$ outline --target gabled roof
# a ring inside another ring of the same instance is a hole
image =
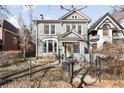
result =
[[[11,23],[4,19],[3,24],[3,28],[7,30],[11,31],[15,33],[17,33],[18,29],[13,25]]]
[[[90,27],[88,32],[91,32],[94,28],[95,30],[95,26],[96,28],[102,20],[104,20],[105,17],[108,16],[118,25],[122,30],[123,28],[112,16],[108,13],[107,13],[99,19],[97,20],[99,21],[97,21]]]
[[[68,35],[72,33],[76,35],[76,37],[77,35],[80,40],[85,40],[85,37],[84,37],[76,32],[75,30],[71,30],[67,32],[66,32],[58,37],[58,40],[62,40],[62,38],[64,38]],[[71,37],[73,38],[69,38],[72,39],[77,39],[75,37]]]
[[[17,33],[19,29],[16,28],[16,27],[6,20],[2,18],[0,18],[0,23],[3,29],[5,29],[9,31],[11,31],[15,33]]]
[[[83,17],[90,21],[91,21],[91,19],[80,11],[75,8],[70,11],[66,13],[66,14],[59,18],[59,20],[62,20],[75,12],[76,12]]]

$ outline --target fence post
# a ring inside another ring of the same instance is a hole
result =
[[[69,60],[69,64],[70,62],[69,66],[69,70],[70,82],[74,81],[73,80],[73,60]]]
[[[101,73],[102,75],[101,70],[101,63],[99,59],[98,63],[99,61],[99,82],[101,82]]]

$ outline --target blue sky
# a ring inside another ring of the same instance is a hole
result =
[[[64,10],[61,10],[59,5],[44,5],[38,6],[39,5],[33,7],[33,19],[38,19],[40,18],[40,14],[43,14],[46,20],[47,19],[57,19],[63,15],[68,11]],[[110,12],[112,9],[112,5],[89,5],[88,7],[80,11],[82,12],[88,16],[92,19],[92,22],[91,23],[95,22],[97,20],[107,12]],[[29,24],[28,12],[28,8],[27,10],[24,6],[15,5],[12,5],[8,6],[8,7],[10,11],[14,16],[14,18],[18,16],[20,15],[18,14],[21,14],[25,22],[25,24]],[[12,16],[9,18],[8,19],[9,21],[17,26],[17,25]],[[74,7],[79,8],[83,7],[85,5],[74,5]],[[68,8],[72,5],[66,5],[64,7]]]

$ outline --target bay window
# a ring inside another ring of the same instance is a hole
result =
[[[53,53],[51,52],[56,53],[57,51],[57,42],[54,40],[45,40],[43,43],[43,52],[46,53]]]
[[[73,52],[76,53],[80,53],[80,44],[78,43],[79,44],[75,44],[73,47]]]

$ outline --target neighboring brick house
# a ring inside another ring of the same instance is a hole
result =
[[[18,29],[6,20],[4,19],[0,19],[0,50],[4,51],[13,50],[18,50],[19,49],[19,45],[18,38],[19,37],[18,33]]]

